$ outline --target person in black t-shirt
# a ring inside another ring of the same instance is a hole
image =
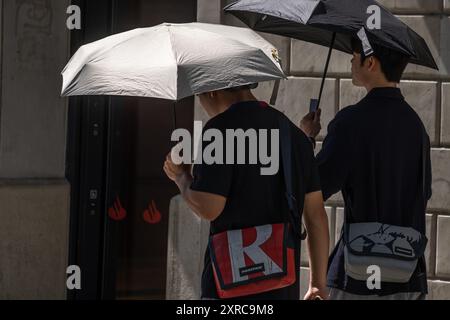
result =
[[[430,144],[428,134],[424,140],[423,124],[417,114],[407,103],[401,93],[398,84],[408,63],[408,57],[373,44],[374,55],[364,56],[361,41],[353,40],[352,72],[354,85],[366,87],[368,95],[358,103],[341,110],[329,125],[328,132],[321,151],[317,156],[321,182],[324,198],[328,199],[334,194],[341,191],[345,202],[345,219],[349,223],[378,222],[397,226],[412,227],[425,235],[425,218],[426,204],[431,196],[431,175]],[[328,274],[328,286],[331,287],[329,299],[389,299],[408,300],[423,299],[427,293],[427,276],[424,256],[420,257],[417,267],[408,283],[381,283],[381,289],[370,289],[365,281],[358,281],[348,276],[345,271],[344,246],[342,236],[331,256]],[[307,135],[314,137],[320,129],[320,120],[312,120],[313,114],[308,114],[299,125]],[[426,160],[425,185],[425,195],[423,191],[423,156]],[[423,155],[424,146],[427,152]]]
[[[193,212],[201,218],[211,222],[210,231],[212,235],[227,231],[283,222],[288,222],[283,214],[287,209],[283,172],[280,168],[274,175],[261,175],[262,164],[195,164],[192,175],[189,166],[175,165],[169,154],[164,165],[164,169],[169,178],[177,184],[183,197]],[[328,221],[325,211],[312,145],[304,133],[291,122],[292,151],[293,163],[297,164],[293,170],[293,182],[299,209],[304,211],[303,216],[308,234],[311,272],[310,277],[310,288],[304,299],[327,298],[326,274],[329,249]],[[203,130],[214,129],[225,134],[228,129],[241,129],[245,131],[249,129],[279,129],[277,118],[283,114],[255,98],[248,87],[236,88],[205,93],[199,96],[202,105],[211,117]],[[295,244],[296,266],[296,281],[293,285],[280,289],[245,297],[243,299],[299,299],[300,240]],[[203,299],[219,299],[214,279],[209,249],[206,250],[201,285]],[[202,152],[208,146],[204,144]]]

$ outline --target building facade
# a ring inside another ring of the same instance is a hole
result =
[[[429,243],[426,253],[429,278],[429,299],[450,299],[450,252],[447,247],[450,242],[450,81],[450,0],[384,0],[378,2],[388,8],[426,40],[439,66],[439,71],[409,65],[401,84],[401,88],[405,97],[422,119],[430,136],[432,145],[433,185],[433,196],[428,205],[427,224],[427,233]],[[199,292],[200,273],[202,266],[204,249],[208,233],[208,225],[192,216],[180,198],[175,198],[172,203],[170,218],[169,255],[168,276],[168,298],[198,298]],[[309,99],[317,97],[319,91],[328,48],[273,35],[262,35],[279,48],[284,67],[289,76],[289,80],[282,83],[276,107],[290,117],[295,123],[299,123],[303,116],[309,112]],[[351,56],[334,51],[331,59],[329,71],[324,90],[322,105],[323,129],[318,139],[323,141],[328,124],[339,110],[360,100],[365,94],[365,90],[356,88],[351,84]],[[221,8],[232,1],[207,0],[198,2],[198,21],[243,26],[241,22],[231,16],[222,13]],[[331,235],[331,249],[339,238],[343,221],[343,201],[341,195],[336,195],[326,203]],[[309,272],[307,247],[303,244],[301,279],[301,292],[303,296],[307,289]],[[258,98],[269,101],[273,84],[263,84],[257,90]],[[196,119],[206,121],[206,117],[197,103],[196,108]],[[321,150],[319,144],[316,151]]]
[[[165,154],[170,148],[169,137],[174,125],[191,129],[193,120],[208,120],[197,101],[187,99],[176,105],[154,100],[102,98],[60,98],[61,71],[78,46],[111,34],[143,26],[150,26],[165,22],[184,22],[195,21],[242,26],[235,18],[223,14],[222,9],[229,1],[219,0],[181,1],[177,0],[0,0],[0,290],[0,299],[43,299],[148,298],[199,299],[202,265],[209,227],[190,212],[160,170]],[[433,196],[428,206],[427,231],[430,242],[426,253],[430,280],[430,299],[450,299],[450,181],[450,0],[385,0],[381,2],[424,37],[439,65],[439,71],[409,66],[401,86],[406,98],[422,118],[432,140]],[[297,123],[308,110],[309,100],[318,94],[327,49],[299,41],[272,35],[262,35],[279,48],[288,80],[282,84],[276,106]],[[333,52],[323,100],[323,129],[319,141],[325,137],[327,124],[341,108],[356,102],[365,94],[351,85],[350,56]],[[327,202],[332,246],[336,242],[342,223],[342,197],[336,196]],[[67,270],[68,265],[80,265],[82,290],[67,290]],[[81,30],[69,30],[66,24],[68,7],[74,4],[81,8]],[[301,276],[303,293],[308,282],[307,252],[303,249]],[[265,83],[258,88],[256,94],[261,100],[269,100],[273,84]]]

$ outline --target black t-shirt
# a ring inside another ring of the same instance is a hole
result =
[[[219,217],[210,224],[210,233],[215,234],[225,231],[283,222],[288,222],[287,214],[288,210],[284,184],[281,156],[279,153],[279,169],[277,174],[269,176],[261,175],[260,168],[268,166],[262,166],[258,160],[258,164],[201,164],[193,166],[194,180],[191,186],[192,190],[221,195],[227,198],[225,208]],[[225,138],[226,129],[241,129],[245,131],[249,129],[268,129],[270,138],[270,129],[279,129],[277,118],[282,113],[262,102],[251,101],[235,104],[224,112],[213,118],[205,125],[204,131],[211,129],[219,129]],[[295,177],[293,182],[299,206],[299,210],[303,210],[304,194],[320,190],[320,183],[312,146],[307,137],[295,125],[291,124],[292,134],[294,173]],[[209,249],[205,252],[204,269],[202,276],[202,298],[218,298],[212,268]],[[257,295],[245,297],[245,299],[299,299],[299,280],[293,285],[288,287]],[[297,279],[299,279],[300,239],[296,245]],[[208,146],[204,142],[203,151]],[[248,151],[245,158],[248,159]]]
[[[426,143],[426,193],[424,202],[422,178],[423,180],[423,125],[417,114],[406,102],[399,89],[393,88],[375,88],[365,98],[356,105],[341,110],[329,125],[327,137],[324,141],[322,150],[317,156],[322,189],[325,199],[342,190],[345,206],[345,217],[349,223],[370,222],[377,222],[414,228],[425,235],[425,203],[431,196],[431,164],[429,150],[430,145],[428,136]],[[427,292],[427,282],[424,256],[420,259],[418,267],[408,284],[382,283],[381,290],[368,290],[366,282],[355,280],[345,275],[343,243],[341,239],[330,258],[328,277],[328,285],[354,294],[369,295],[387,295],[402,292]]]

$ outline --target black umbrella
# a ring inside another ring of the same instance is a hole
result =
[[[410,57],[410,63],[438,69],[437,65],[424,39],[386,9],[374,0],[251,0],[239,0],[225,7],[225,12],[233,14],[254,30],[269,33],[276,34],[330,47],[319,97],[319,104],[330,59],[333,48],[337,50],[352,54],[351,40],[358,37],[358,32],[364,31],[369,43],[379,45],[404,54]],[[369,7],[375,5],[380,9],[380,29],[372,29],[368,27],[367,22],[371,15],[368,11]]]

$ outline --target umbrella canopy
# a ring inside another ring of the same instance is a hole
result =
[[[286,36],[325,46],[332,44],[332,48],[352,54],[351,39],[358,37],[358,33],[364,28],[369,42],[383,46],[403,53],[409,56],[411,63],[438,69],[435,61],[424,39],[386,9],[373,0],[246,0],[239,0],[226,7],[225,11],[234,15],[254,30]],[[370,15],[366,10],[373,5],[377,5],[380,9],[380,15],[381,29],[370,29],[365,26]]]
[[[89,95],[111,95],[145,97],[178,100],[196,94],[277,79],[285,78],[278,57],[278,50],[251,29],[199,23],[179,24],[165,23],[154,27],[137,29],[114,35],[82,47],[75,54],[62,72],[63,80],[62,96]]]

